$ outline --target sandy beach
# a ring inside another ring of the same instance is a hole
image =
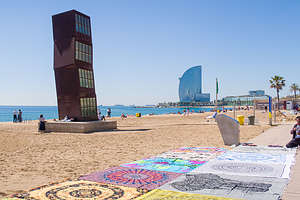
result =
[[[25,123],[18,123],[4,122],[0,123],[0,197],[10,195],[21,191],[26,190],[52,182],[60,181],[69,178],[74,179],[86,174],[122,164],[156,155],[166,151],[185,146],[207,146],[224,147],[222,139],[215,121],[205,118],[213,113],[193,113],[188,116],[184,116],[176,114],[163,115],[143,116],[139,118],[130,115],[127,119],[113,118],[107,120],[118,120],[118,130],[88,134],[64,133],[38,133],[36,120]],[[270,127],[268,124],[268,114],[261,111],[256,111],[256,121],[258,122],[255,126],[245,125],[240,127],[241,138],[241,142],[245,142],[260,134]],[[251,115],[254,111],[240,111],[238,113],[246,116]],[[233,112],[227,112],[226,114],[233,116]]]

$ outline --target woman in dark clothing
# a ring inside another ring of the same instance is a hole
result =
[[[39,131],[41,132],[45,131],[45,119],[42,114],[41,116],[40,114],[39,123]]]
[[[297,116],[296,119],[297,123],[296,123],[291,131],[291,134],[293,134],[293,138],[286,146],[287,148],[291,148],[296,147],[300,145],[300,116]]]
[[[19,110],[17,118],[18,116],[18,122],[22,122],[23,118],[22,120],[22,112],[20,108]]]

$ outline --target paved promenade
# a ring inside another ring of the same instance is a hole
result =
[[[260,145],[275,145],[275,144],[284,146],[286,144],[290,141],[292,137],[289,133],[293,126],[293,124],[286,124],[284,125],[280,125],[269,129],[260,135],[253,139],[249,141],[255,144]],[[300,198],[300,182],[299,184],[300,177],[300,156],[299,152],[297,152],[296,157],[296,164],[292,167],[290,176],[291,178],[287,187],[284,192],[282,199],[285,200],[299,200]]]

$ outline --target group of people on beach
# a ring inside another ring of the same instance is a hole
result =
[[[106,120],[105,115],[101,115],[101,111],[99,108],[97,111],[98,119],[102,121],[105,121]],[[112,113],[111,108],[107,108],[107,113],[106,117],[109,118],[111,117],[111,111]]]
[[[287,148],[291,148],[295,147],[300,146],[300,116],[297,116],[296,119],[296,124],[295,124],[290,132],[290,133],[292,136],[292,140],[287,144],[286,145]],[[20,108],[19,111],[14,111],[13,116],[13,122],[22,122],[22,112]],[[45,129],[45,119],[42,114],[41,114],[39,118],[39,131],[44,131]],[[101,115],[101,111],[99,109],[98,112],[98,116],[99,120],[105,120],[105,116],[103,115]],[[111,117],[111,110],[109,107],[107,110],[107,117]],[[183,114],[185,115],[189,115],[189,109],[185,110],[184,108]],[[127,118],[127,114],[126,116],[123,112],[120,119],[124,119]]]
[[[22,116],[22,111],[20,108],[18,112],[15,110],[13,112],[13,121],[14,123],[21,122],[23,121]]]

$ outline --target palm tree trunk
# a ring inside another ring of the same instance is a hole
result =
[[[279,111],[280,106],[279,105],[279,89],[277,89],[277,110]]]

